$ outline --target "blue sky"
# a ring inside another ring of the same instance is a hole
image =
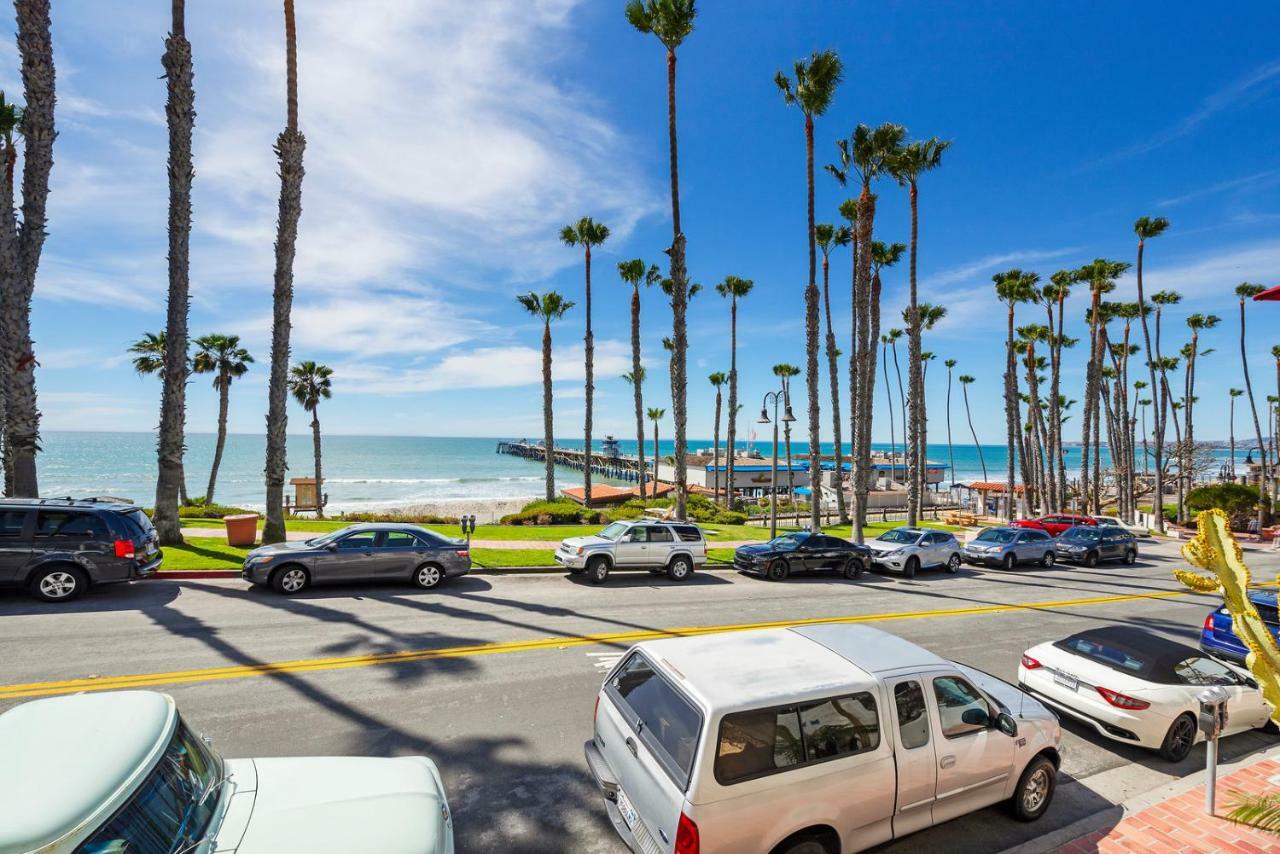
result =
[[[971,395],[979,436],[1002,442],[1003,317],[989,284],[992,273],[1013,266],[1049,273],[1101,256],[1133,261],[1132,221],[1141,214],[1169,216],[1173,227],[1147,249],[1149,287],[1184,293],[1167,335],[1180,344],[1187,312],[1216,312],[1224,322],[1206,337],[1199,436],[1226,437],[1226,388],[1240,383],[1234,284],[1247,279],[1274,285],[1279,264],[1280,15],[1273,4],[1170,4],[1144,16],[1121,4],[929,3],[703,1],[695,32],[680,51],[679,106],[682,202],[692,278],[708,286],[690,308],[690,435],[710,437],[713,397],[705,375],[728,367],[728,306],[710,287],[730,273],[756,281],[739,314],[741,397],[750,415],[781,360],[803,365],[802,291],[806,276],[802,116],[779,97],[771,76],[817,47],[839,51],[847,78],[817,129],[817,163],[828,163],[856,123],[902,122],[915,135],[953,139],[942,168],[920,182],[922,296],[951,310],[925,346],[978,377]],[[558,243],[560,226],[586,213],[612,226],[613,238],[595,254],[596,433],[634,431],[629,390],[617,377],[628,368],[628,292],[615,275],[619,259],[658,261],[669,238],[662,47],[625,24],[621,1],[308,0],[299,6],[301,123],[309,141],[296,278],[294,354],[334,366],[334,398],[321,413],[328,432],[503,436],[540,435],[539,329],[514,302],[518,291],[557,289],[580,304],[556,329],[558,434],[581,435],[581,254]],[[135,377],[123,351],[133,339],[164,324],[166,199],[162,4],[61,0],[53,9],[60,103],[48,240],[33,315],[45,429],[150,429],[157,420],[158,380]],[[264,413],[277,181],[271,145],[284,120],[279,4],[229,0],[189,8],[198,89],[191,331],[240,333],[260,364],[232,390],[232,430],[259,431]],[[649,404],[670,407],[660,340],[670,333],[669,308],[656,289],[643,294]],[[1274,391],[1278,309],[1250,307],[1255,390]],[[906,192],[882,181],[876,231],[883,240],[907,240]],[[199,377],[189,391],[189,430],[213,429],[215,392]],[[831,221],[846,192],[822,172],[817,177],[818,220]],[[847,324],[849,256],[833,256],[834,312]],[[931,438],[941,439],[946,370],[930,370]],[[0,41],[0,88],[20,93],[12,34]],[[885,278],[887,319],[905,304],[905,263]],[[1075,351],[1065,376],[1071,396],[1080,397],[1084,353]],[[875,438],[888,440],[887,414],[878,407]],[[1069,315],[1079,330],[1086,297],[1078,296]],[[1132,278],[1116,297],[1132,298]],[[291,430],[306,429],[295,409]]]

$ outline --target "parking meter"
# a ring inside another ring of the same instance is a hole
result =
[[[1220,686],[1211,686],[1197,695],[1200,710],[1198,718],[1198,724],[1206,739],[1206,764],[1205,805],[1206,813],[1210,815],[1215,814],[1218,738],[1225,729],[1228,718],[1227,706],[1228,692]]]
[[[475,531],[476,518],[474,514],[470,515],[464,515],[460,517],[460,521],[462,533],[470,544],[471,536]]]

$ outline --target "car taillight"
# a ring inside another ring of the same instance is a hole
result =
[[[1214,612],[1210,612],[1206,617],[1203,626],[1203,630],[1209,631],[1213,629],[1213,622]]]
[[[1040,662],[1029,655],[1023,654],[1021,658],[1022,666],[1028,669],[1037,669],[1043,666]]]
[[[116,540],[114,543],[114,553],[117,558],[126,558],[131,559],[135,557],[135,546],[132,540]]]
[[[458,557],[465,558],[469,557],[469,550],[465,549],[460,549],[455,552]]]
[[[1097,687],[1098,693],[1110,704],[1115,707],[1130,710],[1140,710],[1149,708],[1150,703],[1111,690],[1103,687]]]
[[[675,854],[699,854],[700,847],[698,827],[686,814],[682,813],[679,820],[674,849]]]

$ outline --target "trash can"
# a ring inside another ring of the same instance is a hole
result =
[[[223,520],[225,524],[227,541],[228,545],[238,547],[249,547],[255,545],[257,537],[257,522],[260,517],[256,514],[224,515]]]

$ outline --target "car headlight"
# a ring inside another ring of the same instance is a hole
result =
[[[274,555],[266,555],[256,556],[250,558],[250,562],[259,565],[264,565],[271,562],[274,558]]]
[[[885,553],[885,557],[893,557],[902,555],[906,550],[905,548],[898,548]]]
[[[580,546],[575,549],[575,554],[580,555],[585,553],[585,546]]]

